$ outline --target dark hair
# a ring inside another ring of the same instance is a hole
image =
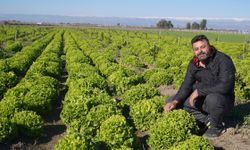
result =
[[[193,44],[194,43],[199,41],[203,41],[203,40],[207,41],[208,45],[210,45],[209,42],[208,38],[204,35],[196,35],[191,41],[192,46]]]

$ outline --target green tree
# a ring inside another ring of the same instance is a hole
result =
[[[207,27],[206,28],[207,23],[207,20],[206,19],[202,19],[202,21],[200,23],[200,28],[201,30],[205,30]]]
[[[186,29],[191,29],[191,23],[189,21],[186,25]]]
[[[164,19],[162,19],[157,23],[157,27],[160,28],[165,28],[170,29],[174,27],[171,21],[168,21]]]
[[[196,22],[193,22],[192,25],[192,27],[190,28],[195,29],[200,29],[200,25]]]

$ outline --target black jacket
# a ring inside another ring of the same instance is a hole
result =
[[[206,96],[209,94],[213,93],[217,93],[225,95],[232,96],[232,99],[234,99],[234,95],[235,73],[235,67],[230,57],[224,53],[220,52],[213,48],[213,52],[212,54],[207,60],[206,68],[199,67],[194,61],[195,60],[191,60],[188,66],[185,78],[179,90],[176,95],[175,99],[179,101],[180,102],[184,102],[190,95],[193,91],[193,90],[197,89],[198,91],[198,95],[201,96]]]

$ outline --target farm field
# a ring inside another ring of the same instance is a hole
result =
[[[210,32],[197,32],[154,30],[133,30],[105,28],[99,28],[27,26],[14,26],[0,25],[0,149],[120,149],[150,149],[154,150],[167,149],[184,149],[188,145],[193,149],[237,149],[250,149],[250,43],[250,36],[245,34]],[[229,55],[233,60],[237,70],[235,88],[236,102],[234,110],[228,115],[226,120],[228,129],[226,133],[214,140],[208,140],[202,137],[193,117],[181,110],[176,110],[165,114],[162,107],[166,98],[175,94],[183,80],[189,60],[193,57],[190,41],[193,36],[201,33],[207,35],[210,39],[213,46]]]

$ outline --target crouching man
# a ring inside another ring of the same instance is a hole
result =
[[[220,135],[223,131],[223,126],[222,122],[225,115],[233,108],[235,99],[234,93],[235,75],[235,67],[231,58],[227,55],[217,50],[214,46],[210,45],[209,41],[206,36],[202,35],[196,35],[191,41],[194,57],[190,62],[188,66],[184,81],[181,86],[176,95],[168,99],[164,107],[164,111],[168,112],[176,108],[181,107],[191,114],[201,123],[208,126],[208,128],[203,136],[210,138],[216,137]]]

